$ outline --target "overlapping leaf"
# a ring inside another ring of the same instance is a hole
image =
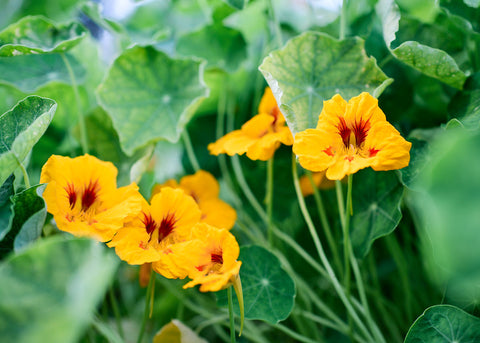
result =
[[[448,109],[449,113],[454,117],[459,119],[464,126],[466,128],[470,130],[478,130],[480,127],[480,73],[476,73],[469,78],[465,84],[464,90],[457,93],[454,97]]]
[[[0,242],[4,238],[8,231],[10,219],[12,212],[10,197],[14,194],[14,190],[13,183],[15,178],[13,174],[11,174],[0,187]]]

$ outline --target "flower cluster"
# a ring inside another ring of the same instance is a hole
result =
[[[44,195],[48,211],[52,213],[59,229],[80,236],[92,237],[104,242],[109,241],[108,246],[113,247],[120,258],[130,264],[152,263],[152,268],[158,273],[168,278],[183,278],[188,277],[192,279],[185,287],[201,284],[200,291],[217,291],[233,283],[238,275],[241,264],[237,259],[239,255],[239,247],[233,235],[228,230],[235,224],[236,212],[227,204],[218,199],[219,187],[213,176],[206,172],[201,171],[192,176],[184,177],[178,185],[173,181],[154,189],[154,193],[149,204],[142,196],[134,183],[126,187],[116,188],[117,169],[111,163],[101,161],[89,155],[74,158],[52,156],[42,169],[41,182],[48,183]],[[216,206],[226,213],[224,218],[213,211]]]

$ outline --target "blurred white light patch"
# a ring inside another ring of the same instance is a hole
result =
[[[340,14],[342,4],[342,0],[276,0],[274,4],[277,15],[280,22],[287,23],[299,31],[304,31],[315,26],[324,26],[334,21]]]

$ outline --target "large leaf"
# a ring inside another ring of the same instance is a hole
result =
[[[207,26],[197,31],[186,34],[182,36],[178,39],[176,48],[179,53],[186,56],[195,56],[203,58],[207,60],[207,68],[215,67],[230,72],[234,72],[245,59],[247,54],[245,41],[241,33],[234,29],[229,28],[217,23],[217,24]]]
[[[4,238],[8,231],[10,219],[12,214],[12,211],[10,197],[14,194],[14,190],[13,183],[15,178],[12,173],[5,181],[0,188],[0,242]]]
[[[173,320],[161,328],[159,332],[155,336],[152,343],[208,343],[204,339],[200,338],[197,334],[179,320],[173,319]]]
[[[279,259],[267,250],[259,246],[248,246],[241,248],[239,258],[242,262],[240,273],[243,291],[246,319],[259,319],[274,324],[287,318],[292,310],[294,304],[295,292],[295,286],[294,282],[291,278],[282,268]],[[219,293],[218,299],[219,305],[227,305],[226,291]],[[239,315],[238,301],[234,299],[234,309],[237,315]]]
[[[44,54],[42,55],[27,55],[12,57],[0,57],[0,80],[13,85],[25,93],[33,93],[39,87],[55,80],[70,83],[71,81],[68,71],[62,58],[59,54]],[[85,76],[85,70],[72,56],[66,56],[72,68],[78,83],[82,83]]]
[[[23,162],[27,155],[43,134],[49,125],[52,119],[56,109],[56,103],[50,99],[33,96],[29,96],[20,102],[11,110],[0,116],[0,183],[1,185],[14,170]]]
[[[475,130],[480,129],[480,73],[476,73],[469,78],[465,84],[464,90],[457,93],[452,100],[448,109],[449,113],[454,117],[459,119],[466,129]]]
[[[101,105],[112,118],[113,124],[118,133],[122,147],[126,153],[130,155],[137,149],[149,143],[165,139],[172,142],[177,141],[185,126],[191,118],[202,99],[208,95],[208,91],[203,80],[203,71],[204,63],[193,59],[173,59],[151,47],[135,47],[126,51],[115,60],[102,84],[97,88],[98,100]]]
[[[376,172],[369,168],[356,173],[353,182],[353,188],[352,192],[353,200],[353,216],[351,219],[351,240],[356,256],[362,258],[366,256],[373,242],[380,237],[390,234],[397,226],[402,216],[400,208],[403,195],[403,187],[398,178],[397,173],[393,171],[383,172]]]
[[[30,343],[42,342],[46,339],[51,343],[76,342],[91,319],[98,303],[111,281],[118,263],[118,259],[97,242],[83,239],[73,239],[67,240],[61,236],[45,239],[0,264],[0,335],[5,343],[15,342]]]
[[[85,36],[87,32],[85,28],[79,24],[75,23],[71,23],[67,25],[60,25],[56,26],[50,21],[42,17],[26,17],[11,25],[0,33],[0,56],[11,56],[46,53],[58,53],[65,52],[79,43]]]
[[[480,8],[479,6],[480,2],[477,0],[440,0],[439,2],[440,6],[446,9],[453,14],[457,15],[467,20],[477,32],[480,32]]]
[[[386,86],[392,82],[377,66],[375,59],[367,56],[364,50],[364,41],[359,38],[350,38],[340,41],[322,33],[308,32],[290,40],[282,49],[271,53],[263,62],[259,68],[271,88],[293,134],[316,126],[319,115],[323,107],[323,102],[338,93],[347,100],[365,91],[369,92],[375,96],[379,96]]]
[[[411,327],[403,343],[471,343],[480,341],[480,319],[471,315],[456,307],[448,305],[437,305],[429,308],[419,317]]]

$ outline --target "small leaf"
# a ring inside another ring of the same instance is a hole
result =
[[[151,143],[164,139],[175,143],[179,138],[181,133],[199,105],[202,99],[208,95],[208,90],[203,80],[203,62],[192,59],[173,59],[151,47],[134,47],[126,51],[115,60],[104,81],[97,89],[98,101],[111,117],[115,128],[118,133],[123,150],[130,156],[136,149]]]
[[[381,172],[377,172],[370,169],[366,169],[358,172],[353,179],[353,188],[352,192],[353,200],[353,216],[351,219],[351,239],[354,250],[357,257],[362,258],[366,256],[369,251],[372,244],[376,239],[389,234],[396,228],[402,216],[400,208],[404,190],[395,171]]]
[[[281,50],[275,51],[265,58],[259,69],[269,84],[293,134],[316,126],[319,115],[323,107],[323,102],[338,93],[347,100],[365,91],[377,96],[392,82],[377,66],[374,58],[367,56],[364,50],[364,41],[359,38],[350,38],[340,41],[322,33],[308,32],[290,40]]]
[[[207,341],[201,338],[193,331],[179,320],[173,319],[171,322],[162,327],[158,333],[154,336],[153,343],[207,343]]]
[[[3,184],[10,174],[23,162],[27,155],[43,134],[49,125],[52,119],[56,109],[56,103],[50,99],[33,96],[29,96],[21,101],[11,110],[0,116],[0,184]]]
[[[56,26],[50,21],[45,18],[37,16],[23,18],[0,32],[0,56],[12,56],[47,53],[61,53],[70,49],[79,43],[85,36],[87,31],[82,25],[75,23],[71,23],[67,25],[60,25]]]
[[[178,39],[176,49],[179,54],[186,56],[196,56],[207,60],[207,68],[215,67],[229,72],[233,72],[238,69],[240,64],[247,58],[246,43],[242,35],[239,31],[224,26],[220,24],[215,24],[204,27],[200,30],[183,35]]]
[[[242,10],[245,6],[248,1],[249,0],[223,0],[232,7],[239,10]]]
[[[294,282],[291,278],[282,268],[278,258],[267,250],[259,246],[249,246],[241,248],[239,259],[243,262],[240,273],[242,284],[245,308],[245,319],[259,319],[274,324],[287,318],[292,310],[294,304],[295,292],[295,286]],[[227,306],[227,301],[226,290],[218,293],[218,301],[219,305]],[[234,299],[234,309],[236,314],[240,315],[237,298]]]
[[[12,211],[11,203],[10,198],[14,193],[14,189],[13,184],[15,177],[12,173],[5,181],[0,188],[0,241],[2,241],[9,230],[9,223],[11,219]]]
[[[426,342],[431,343],[465,343],[478,342],[480,339],[480,319],[471,315],[456,307],[448,305],[437,305],[429,308],[419,317],[411,327],[405,339],[404,343],[422,343]]]
[[[76,342],[92,318],[97,305],[111,281],[118,264],[118,259],[97,242],[83,239],[74,239],[66,240],[62,235],[42,240],[0,264],[0,334],[3,343],[32,343],[45,341],[46,336],[49,343]]]

